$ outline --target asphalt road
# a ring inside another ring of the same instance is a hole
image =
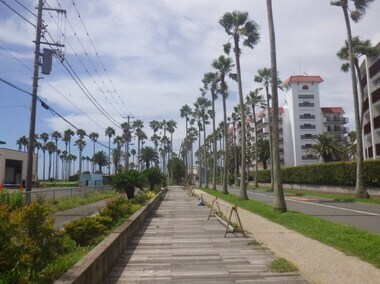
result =
[[[302,197],[289,194],[286,194],[285,197],[288,210],[296,211],[338,223],[358,228],[375,233],[380,234],[380,205],[376,204],[370,204],[357,202],[337,201],[323,198],[302,196]],[[273,201],[273,193],[271,192],[247,190],[249,199],[255,200],[267,204],[271,206]],[[230,194],[239,195],[239,189],[233,186],[228,188]]]

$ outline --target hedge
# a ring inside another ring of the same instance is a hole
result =
[[[325,163],[295,167],[283,168],[281,170],[283,183],[296,184],[316,184],[321,185],[344,186],[355,186],[356,180],[356,162],[333,162],[331,163]],[[366,186],[380,187],[380,160],[364,161],[364,181]],[[270,182],[270,170],[260,170],[258,173],[258,182]]]

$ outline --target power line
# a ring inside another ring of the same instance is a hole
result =
[[[27,22],[34,27],[35,27],[35,25],[21,14],[16,10],[5,2],[5,0],[0,0],[0,2],[1,2],[16,14]]]
[[[22,7],[31,14],[35,17],[36,17],[38,16],[34,13],[24,5],[17,0],[13,0]]]

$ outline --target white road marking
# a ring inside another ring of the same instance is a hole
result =
[[[289,198],[284,198],[290,201],[295,202],[311,205],[313,205],[317,206],[324,207],[341,210],[344,211],[348,211],[362,214],[376,216],[380,216],[380,214],[368,212],[363,211],[344,208],[329,205],[314,203],[310,202],[300,201]],[[271,197],[273,196],[257,193],[256,192],[252,194],[255,194],[260,196]]]

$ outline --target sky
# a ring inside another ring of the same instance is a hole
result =
[[[244,95],[258,86],[253,79],[259,68],[270,67],[270,61],[266,1],[222,0],[117,0],[109,1],[47,0],[44,7],[66,9],[66,15],[44,10],[43,17],[47,31],[44,36],[48,42],[58,42],[66,47],[60,48],[65,59],[63,65],[58,59],[54,59],[51,75],[40,75],[38,95],[42,100],[73,125],[86,131],[100,133],[99,141],[108,145],[108,140],[104,135],[105,128],[112,126],[120,136],[119,124],[126,121],[126,116],[132,116],[131,121],[139,119],[145,122],[144,130],[150,138],[152,132],[148,125],[151,120],[176,120],[177,127],[174,137],[174,150],[178,151],[185,134],[185,121],[180,116],[180,108],[187,103],[190,107],[200,95],[201,80],[206,72],[212,71],[211,62],[223,53],[223,45],[230,39],[218,22],[224,13],[236,10],[249,12],[249,18],[259,25],[260,41],[253,49],[243,48],[241,58],[242,80]],[[353,130],[354,124],[350,75],[340,71],[341,62],[335,54],[344,44],[346,33],[342,9],[330,5],[330,1],[312,0],[273,0],[273,7],[276,35],[278,74],[283,81],[293,75],[320,75],[324,81],[320,85],[320,96],[321,106],[342,106],[350,120],[349,128]],[[37,1],[15,0],[5,0],[11,9],[0,0],[0,78],[27,92],[32,92],[32,83],[36,14]],[[16,140],[29,133],[31,96],[0,81],[0,140],[6,142],[5,148],[17,149]],[[380,1],[373,1],[361,22],[352,25],[353,34],[377,44],[380,40],[379,17]],[[37,103],[36,133],[60,131],[73,127],[60,117],[43,108]],[[235,81],[228,81],[230,94],[227,102],[229,115],[238,102],[237,85]],[[222,101],[219,97],[216,103],[217,122],[222,120]],[[92,155],[92,148],[89,141],[83,155]],[[279,92],[280,106],[284,104],[284,93]],[[97,150],[108,151],[105,147],[98,145]],[[97,104],[96,108],[89,98]]]

